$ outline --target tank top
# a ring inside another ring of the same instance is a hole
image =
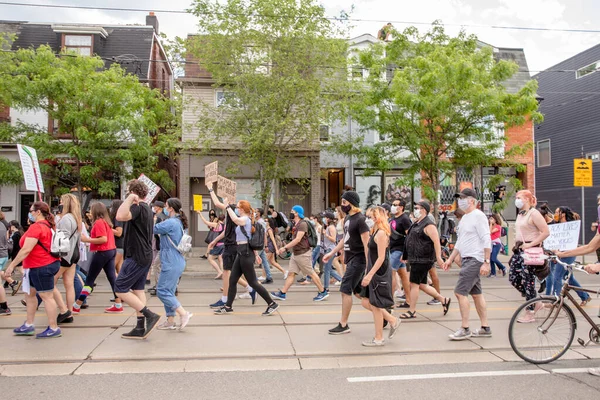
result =
[[[515,225],[516,231],[516,235],[515,240],[519,241],[530,242],[535,240],[539,234],[538,228],[532,223],[531,218],[534,213],[539,212],[535,208],[531,208],[527,213],[518,215],[516,221]]]
[[[335,247],[336,243],[328,239],[327,235],[327,231],[329,227],[330,226],[328,226],[324,228],[322,240],[323,238],[323,246],[325,250],[329,251],[333,249]],[[336,232],[337,234],[337,230],[336,228]]]
[[[368,270],[370,271],[377,261],[378,257],[378,246],[375,241],[375,237],[379,231],[377,231],[371,235],[368,244]],[[388,251],[386,248],[386,255],[385,259],[383,263],[376,273],[377,275],[382,276],[386,274],[388,268],[389,260]]]
[[[245,231],[246,232],[242,231],[242,227],[236,224],[237,225],[235,229],[236,241],[237,243],[244,242],[248,242],[250,237],[251,237],[251,233],[252,223],[250,218],[246,216],[247,220],[245,224]]]
[[[338,236],[342,235],[343,237],[344,233],[344,225],[343,220],[339,220],[336,226],[336,231]]]

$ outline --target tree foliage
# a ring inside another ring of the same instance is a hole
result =
[[[222,104],[217,105],[206,103],[199,104],[203,111],[196,125],[199,131],[199,143],[207,151],[227,142],[238,150],[236,167],[257,167],[256,180],[261,184],[257,194],[264,206],[268,204],[276,181],[289,177],[291,156],[302,156],[319,149],[319,126],[332,119],[335,111],[335,101],[346,89],[346,42],[338,38],[342,28],[326,18],[323,7],[314,0],[229,0],[222,2],[207,0],[195,0],[191,10],[199,19],[200,34],[187,45],[188,55],[201,62],[201,68],[207,70],[214,80],[214,87],[224,91]]]
[[[57,56],[49,46],[41,46],[37,49],[31,48],[2,53],[0,61],[2,84],[0,88],[0,100],[12,108],[30,111],[44,111],[55,123],[56,129],[49,131],[48,127],[23,123],[5,123],[0,126],[0,141],[26,144],[36,149],[47,186],[55,188],[57,193],[76,187],[81,194],[84,188],[89,188],[103,196],[114,197],[121,180],[144,173],[158,177],[157,183],[167,188],[172,188],[174,184],[168,175],[157,173],[158,156],[172,154],[178,141],[170,102],[158,90],[152,90],[139,82],[137,76],[129,74],[117,64],[107,65],[98,57],[87,57],[64,53]]]
[[[455,37],[448,36],[440,24],[435,22],[431,30],[421,35],[414,26],[401,32],[394,32],[392,42],[377,44],[357,54],[355,63],[368,72],[368,77],[356,85],[357,94],[350,103],[349,112],[362,128],[362,133],[350,140],[345,135],[337,138],[331,149],[340,153],[354,156],[372,171],[385,171],[402,166],[404,183],[421,186],[424,194],[434,202],[437,216],[438,191],[443,177],[453,174],[459,166],[470,169],[484,165],[520,166],[513,157],[523,154],[529,148],[516,146],[506,151],[502,159],[497,152],[504,148],[505,138],[496,131],[525,124],[529,119],[540,120],[536,96],[537,84],[535,80],[528,81],[517,93],[508,93],[503,83],[517,72],[518,66],[512,62],[495,60],[492,48],[479,42],[476,37],[461,32]],[[369,130],[379,133],[381,140],[374,145],[364,144],[364,133]]]

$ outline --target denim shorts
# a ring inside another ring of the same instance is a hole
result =
[[[7,268],[9,264],[8,261],[8,257],[2,257],[4,258],[0,258],[0,270],[3,271]]]
[[[55,276],[58,272],[60,268],[60,261],[55,261],[54,263],[41,267],[29,269],[29,276],[30,286],[38,292],[50,292],[54,290],[54,284]]]
[[[209,254],[212,256],[218,256],[222,255],[224,250],[224,246],[222,245],[220,246],[216,246],[212,249],[210,250]]]
[[[397,250],[395,250],[390,252],[390,264],[393,270],[397,271],[401,268],[406,268],[406,264],[402,263],[401,261],[403,253],[404,252]]]

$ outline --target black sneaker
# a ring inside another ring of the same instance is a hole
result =
[[[145,280],[145,285],[147,285],[151,284],[151,281],[148,279]]]
[[[267,307],[266,311],[261,314],[264,316],[272,315],[279,307],[279,306],[277,303],[273,302]]]
[[[0,308],[0,316],[8,316],[12,314],[11,310],[9,309],[11,308],[8,308],[4,309]]]
[[[205,255],[203,255],[199,258],[204,259],[205,259],[205,260],[209,258]]]
[[[299,279],[296,281],[299,283],[305,282],[307,280],[306,277],[303,277]]]
[[[151,296],[155,296],[157,295],[157,291],[155,287],[149,289],[149,293]]]
[[[127,333],[122,334],[121,337],[125,339],[132,339],[141,340],[145,338],[144,333],[145,335],[145,329],[143,328],[138,328],[136,327],[131,331]]]
[[[73,321],[73,319],[72,314],[70,310],[67,310],[66,312],[57,316],[57,324],[68,323],[72,323]]]
[[[22,281],[15,280],[11,285],[10,283],[10,286],[12,290],[11,296],[15,296],[18,292],[22,285]]]
[[[538,293],[543,293],[545,291],[546,287],[547,283],[546,285],[546,280],[544,280],[543,282],[542,280],[540,287],[538,291]]]
[[[146,317],[146,326],[145,333],[143,337],[144,338],[148,337],[156,327],[158,322],[160,319],[160,315],[153,313],[150,317]]]
[[[214,314],[219,315],[223,315],[233,313],[233,309],[230,307],[224,306],[222,306],[214,310]]]
[[[6,290],[9,286],[9,284],[6,280],[3,285],[3,286]]]
[[[81,305],[80,308],[83,309],[88,309],[89,307],[89,305],[85,303]]]
[[[341,323],[337,323],[339,324],[334,328],[329,330],[329,334],[336,335],[350,333],[351,331],[348,324],[344,327],[342,327]]]
[[[271,278],[267,279],[262,283],[265,284],[271,284],[273,283],[273,279]]]

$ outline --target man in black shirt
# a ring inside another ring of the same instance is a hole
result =
[[[124,262],[115,284],[114,293],[137,312],[137,325],[131,332],[123,334],[121,338],[130,339],[145,339],[154,329],[160,318],[158,314],[151,311],[146,307],[146,299],[144,291],[145,282],[152,260],[153,215],[149,205],[142,201],[148,194],[148,187],[142,182],[138,180],[133,180],[128,183],[128,194],[126,199],[117,211],[116,220],[127,222],[124,252]]]
[[[354,191],[347,191],[342,195],[341,208],[347,215],[344,222],[344,238],[334,249],[324,256],[323,261],[326,262],[344,247],[344,260],[346,264],[346,270],[344,274],[340,288],[342,295],[342,316],[338,325],[329,331],[330,334],[340,334],[349,333],[348,319],[352,308],[352,294],[358,295],[361,290],[361,284],[366,267],[366,261],[367,249],[369,238],[369,229],[366,223],[364,216],[359,208],[360,200],[359,195]]]
[[[409,217],[405,212],[406,201],[397,199],[392,202],[390,225],[391,230],[390,241],[390,264],[394,271],[397,271],[405,294],[404,295],[405,299],[408,299],[410,294],[410,288],[409,275],[405,264],[401,263],[406,234],[411,225],[411,221]],[[399,307],[404,308],[410,308],[407,300]],[[394,279],[393,285],[394,293],[397,287],[396,283],[398,280]]]

